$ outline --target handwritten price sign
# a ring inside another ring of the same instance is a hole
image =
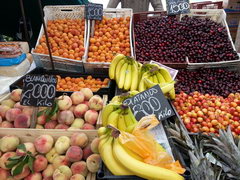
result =
[[[164,96],[159,86],[160,85],[156,85],[136,95],[131,98],[125,100],[124,103],[128,104],[131,108],[137,120],[139,120],[143,117],[149,115],[155,114],[156,116],[159,120],[163,120],[175,115],[175,114],[167,100]]]
[[[54,99],[55,97],[57,80],[55,76],[51,75],[50,76],[46,75],[27,75],[24,80],[23,83],[23,91],[21,99],[20,104],[26,106],[45,107],[49,107],[53,106]]]
[[[167,5],[167,11],[169,15],[174,15],[188,13],[190,12],[190,5],[189,0],[168,0],[166,1]]]

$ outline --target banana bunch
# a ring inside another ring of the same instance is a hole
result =
[[[104,107],[103,111],[102,112],[102,121],[103,127],[106,127],[107,125],[111,125],[111,126],[116,128],[122,131],[132,132],[137,123],[137,121],[134,116],[130,108],[130,107],[127,106],[120,103],[114,102],[116,103],[111,103]]]
[[[133,59],[122,54],[118,54],[113,59],[109,68],[109,75],[110,79],[115,79],[117,84],[120,89],[129,90],[137,90],[138,84],[138,68],[139,64]]]
[[[163,93],[163,94],[168,95],[171,99],[175,99],[175,92],[174,85],[175,83],[172,78],[169,72],[166,68],[158,66],[159,65],[153,64],[146,64],[142,66],[142,70],[140,70],[141,75],[140,73],[139,77],[141,77],[140,82],[139,80],[139,85],[138,89],[140,93],[141,92],[155,85],[159,84],[160,87]]]
[[[134,153],[130,150],[124,147],[120,142],[118,138],[115,138],[111,136],[111,130],[108,129],[104,127],[101,127],[98,131],[99,136],[100,134],[100,138],[99,147],[98,145],[99,152],[104,163],[111,172],[115,175],[136,175],[143,178],[148,179],[168,180],[170,179],[179,180],[183,180],[184,178],[175,172],[172,171],[167,169],[145,163],[141,157]]]
[[[124,93],[120,95],[114,96],[110,102],[111,103],[123,103],[124,101],[125,100],[134,96],[140,92],[133,90],[135,91],[130,91],[126,93]]]

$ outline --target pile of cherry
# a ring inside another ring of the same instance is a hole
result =
[[[213,133],[218,133],[219,129],[226,129],[229,125],[231,129],[234,136],[235,135],[240,135],[240,93],[234,93],[236,94],[231,93],[226,99],[221,96],[206,94],[202,94],[196,91],[188,95],[182,91],[180,94],[176,95],[176,99],[173,103],[177,111],[184,123],[189,132],[198,133],[196,132]]]
[[[182,91],[188,94],[195,91],[198,91],[202,93],[207,93],[221,96],[226,97],[231,93],[233,93],[240,92],[240,75],[235,72],[230,71],[222,69],[200,69],[192,71],[184,69],[180,70],[179,71],[177,77],[177,82],[175,88],[176,88],[176,92],[179,93]]]
[[[137,60],[142,62],[143,61],[148,61],[152,60],[160,62],[185,63],[188,56],[189,62],[196,63],[217,62],[222,61],[235,60],[239,59],[237,53],[233,48],[228,36],[226,28],[219,24],[209,19],[201,19],[193,17],[184,16],[180,22],[175,16],[171,16],[167,17],[166,16],[162,17],[150,18],[143,21],[138,22],[134,25],[135,43]]]

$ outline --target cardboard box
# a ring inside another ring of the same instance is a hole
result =
[[[226,7],[227,11],[231,12],[229,11],[240,11],[240,0],[228,0],[228,6],[227,9]]]
[[[202,1],[204,2],[200,2],[192,3],[190,5],[191,9],[222,9],[223,7],[223,3],[222,1],[218,2],[206,1]]]
[[[229,11],[227,14],[227,16],[226,20],[229,27],[238,27],[238,26],[240,19],[240,11],[239,13],[233,12],[230,13]]]

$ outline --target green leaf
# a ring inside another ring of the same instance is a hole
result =
[[[24,144],[21,144],[17,146],[17,149],[24,150],[22,151],[26,152],[26,148]]]
[[[32,173],[34,173],[33,167],[33,163],[35,159],[33,156],[29,156],[28,165],[28,166]]]
[[[13,171],[13,174],[11,175],[15,176],[22,173],[22,171],[24,167],[28,162],[29,158],[29,156],[25,156],[23,161],[20,162]]]
[[[6,164],[6,167],[10,169],[14,167],[14,166],[20,162],[19,160],[14,160],[16,161],[12,161]]]
[[[46,116],[49,116],[51,112],[51,109],[53,108],[47,108],[45,112]]]
[[[21,158],[23,158],[23,156],[16,156],[8,158],[8,161],[12,161],[19,160]]]
[[[43,110],[44,111],[40,111],[37,113],[37,117],[38,117],[44,114],[45,111]]]

